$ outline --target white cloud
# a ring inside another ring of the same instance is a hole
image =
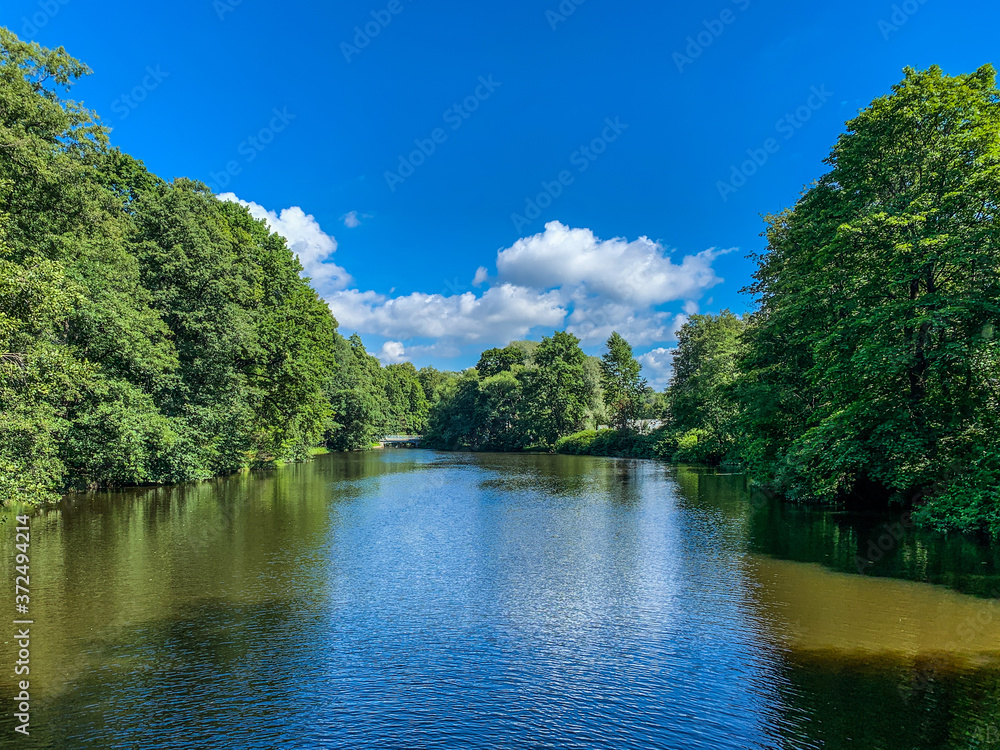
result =
[[[385,341],[376,356],[384,365],[393,364],[410,361],[415,358],[430,356],[449,358],[458,357],[461,353],[461,349],[457,346],[446,344],[434,344],[428,345],[406,346],[401,342],[391,341]]]
[[[556,290],[571,311],[567,320],[568,330],[579,337],[585,345],[602,343],[616,330],[636,347],[674,339],[677,330],[698,307],[697,298],[721,281],[712,268],[715,259],[726,252],[712,249],[684,257],[676,264],[666,249],[645,237],[631,242],[623,239],[599,240],[590,229],[571,229],[558,222],[549,222],[542,233],[517,241],[511,247],[498,252],[497,265],[500,280],[538,290]],[[674,316],[657,309],[659,305],[683,299],[685,313]]]
[[[679,314],[675,318],[671,328],[669,339],[672,340],[676,340],[679,331],[688,321],[690,317],[686,314]]]
[[[722,281],[712,269],[712,262],[726,251],[711,249],[683,257],[680,263],[674,263],[663,246],[644,237],[631,242],[622,239],[600,240],[588,229],[571,229],[555,221],[546,224],[544,232],[517,241],[512,247],[498,252],[497,264],[500,280],[536,289],[573,288],[578,295],[586,294],[626,303],[635,308],[643,308],[677,300],[694,299]]]
[[[405,355],[405,347],[402,342],[394,341],[385,341],[380,350],[376,355],[383,365],[399,363],[408,359]]]
[[[478,267],[471,283],[484,291],[445,294],[411,293],[399,296],[350,288],[351,274],[332,262],[337,240],[323,232],[315,218],[296,206],[275,212],[227,193],[218,197],[245,205],[255,217],[266,220],[272,230],[284,236],[345,331],[387,338],[377,356],[385,363],[405,361],[421,356],[458,357],[464,345],[493,346],[524,337],[533,329],[551,330],[566,328],[588,346],[601,344],[616,330],[638,348],[675,340],[677,329],[697,310],[704,292],[722,281],[713,270],[713,261],[728,250],[711,249],[677,259],[660,244],[645,237],[632,241],[620,238],[600,240],[589,228],[572,229],[558,222],[550,222],[541,233],[521,239],[496,254],[497,277],[485,266]],[[642,360],[651,369],[650,382],[658,382],[667,376],[657,373],[667,349],[655,349]],[[341,217],[346,227],[357,227],[365,216],[353,211]],[[661,307],[672,302],[684,302],[681,314],[664,311]]]
[[[580,338],[584,345],[604,343],[615,330],[634,346],[642,346],[671,339],[674,327],[671,323],[671,315],[666,312],[647,310],[637,311],[625,303],[598,299],[578,301],[567,319],[567,330]]]
[[[657,348],[636,357],[642,367],[642,374],[647,380],[650,386],[656,390],[661,391],[666,387],[673,372],[673,357],[676,350],[667,348]]]
[[[338,247],[335,238],[323,232],[315,217],[305,213],[298,205],[284,209],[278,214],[254,202],[241,200],[231,192],[218,195],[218,199],[238,203],[246,207],[255,218],[264,220],[272,231],[284,237],[293,253],[297,255],[306,273],[312,280],[316,289],[321,293],[346,288],[354,280],[346,270],[332,262],[332,257]]]
[[[450,339],[462,343],[504,341],[522,337],[534,326],[557,327],[561,325],[568,311],[561,306],[560,295],[555,292],[541,293],[507,284],[502,284],[488,289],[479,297],[470,292],[458,295],[428,294],[417,292],[397,297],[387,297],[371,291],[349,290],[335,292],[326,297],[328,304],[342,326],[348,329],[406,340],[412,338]]]

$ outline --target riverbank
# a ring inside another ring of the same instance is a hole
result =
[[[585,430],[560,438],[553,447],[554,452],[569,455],[613,456],[657,459],[680,463],[690,463],[716,465],[721,462],[722,457],[716,447],[708,444],[696,434],[691,435],[667,428],[661,428],[645,434],[611,429]]]

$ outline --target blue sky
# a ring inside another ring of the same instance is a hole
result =
[[[994,3],[953,1],[802,3],[741,0],[682,3],[516,0],[484,4],[416,0],[266,3],[261,0],[178,0],[168,3],[7,0],[0,23],[46,46],[63,45],[95,71],[72,95],[100,113],[116,144],[163,177],[189,176],[248,204],[290,240],[348,334],[356,330],[382,359],[455,369],[473,364],[483,348],[568,327],[596,354],[612,328],[631,338],[652,382],[662,385],[676,328],[690,312],[746,311],[752,302],[740,293],[754,267],[745,255],[763,249],[761,215],[792,205],[803,188],[825,171],[822,161],[850,116],[901,78],[902,67],[938,64],[954,75],[997,61],[1000,10]]]

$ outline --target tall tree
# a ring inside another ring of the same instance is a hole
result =
[[[527,445],[529,437],[524,424],[525,419],[524,368],[516,367],[512,370],[505,370],[482,380],[479,385],[477,425],[482,446],[491,450],[512,451],[523,449]]]
[[[937,66],[925,71],[906,70],[904,80],[853,119],[828,158],[831,169],[791,210],[769,219],[767,252],[762,258],[751,289],[761,304],[748,330],[740,394],[747,406],[743,426],[747,439],[745,450],[753,475],[798,497],[827,498],[849,493],[864,497],[920,498],[944,525],[970,526],[998,518],[996,485],[1000,484],[1000,440],[998,436],[998,343],[993,328],[1000,319],[1000,236],[996,214],[1000,189],[1000,99],[993,68],[986,66],[971,74],[949,78]]]
[[[603,398],[614,427],[621,430],[630,429],[642,405],[646,381],[640,376],[641,366],[634,357],[631,345],[618,332],[613,332],[606,343],[607,349],[601,360],[601,383],[603,390]]]
[[[440,399],[447,383],[460,377],[458,373],[447,371],[440,371],[433,367],[428,366],[418,370],[417,376],[429,405],[429,407],[433,407]]]
[[[741,335],[744,329],[744,321],[727,309],[718,315],[692,315],[678,333],[678,345],[673,358],[673,372],[667,393],[668,411],[673,425],[680,433],[688,433],[702,445],[692,455],[709,462],[721,461],[735,446],[734,421],[740,409],[732,392],[738,373],[738,358]]]
[[[330,386],[330,394],[334,423],[327,437],[327,445],[337,450],[353,450],[366,449],[388,433],[390,425],[390,406],[386,394],[386,375],[378,360],[367,352],[359,336],[355,332],[348,340],[338,337],[337,361],[339,366],[334,379]]]
[[[394,434],[421,434],[426,430],[429,405],[415,367],[410,361],[398,364],[391,364],[385,367],[386,396],[388,403],[388,421],[387,432]]]
[[[431,407],[428,428],[425,436],[428,444],[446,449],[453,450],[464,447],[475,449],[480,448],[481,438],[480,378],[478,373],[473,367],[459,376],[442,383],[438,401]]]
[[[219,201],[200,184],[181,179],[169,184],[147,172],[141,163],[113,149],[95,115],[63,95],[88,69],[64,52],[22,42],[5,29],[0,29],[0,495],[31,501],[52,499],[68,489],[196,479],[279,458],[299,458],[329,425],[328,381],[336,368],[334,349],[336,320],[301,275],[301,267],[284,242],[240,206]]]
[[[528,428],[536,439],[551,446],[560,437],[582,429],[593,404],[594,385],[587,371],[587,357],[579,346],[579,339],[568,332],[558,331],[550,337],[544,337],[533,357],[534,367],[527,372],[527,385],[529,404]]]

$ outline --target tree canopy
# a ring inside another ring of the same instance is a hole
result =
[[[23,42],[0,28],[0,495],[31,502],[51,499],[70,489],[199,479],[251,465],[301,458],[327,434],[341,447],[358,447],[386,425],[385,394],[364,414],[344,395],[353,384],[362,395],[381,382],[378,362],[357,364],[361,355],[337,333],[337,323],[302,274],[302,267],[283,240],[237,204],[220,201],[199,183],[183,179],[167,182],[149,173],[140,162],[112,148],[96,116],[64,95],[87,68],[65,52]],[[406,394],[419,408],[420,396],[411,389]],[[360,419],[366,428],[349,431]]]
[[[559,330],[532,347],[533,342],[519,342],[484,352],[476,366],[448,383],[430,414],[428,436],[430,444],[450,448],[465,447],[484,450],[519,450],[529,446],[550,447],[561,437],[596,421],[599,414],[599,385],[596,367],[582,350],[576,337]]]
[[[718,315],[692,315],[678,331],[678,344],[673,361],[673,371],[666,399],[670,422],[678,434],[680,460],[717,463],[727,458],[733,459],[735,448],[734,420],[740,410],[731,390],[739,373],[737,360],[744,321],[726,309]]]
[[[600,362],[601,380],[604,402],[610,415],[614,427],[621,430],[630,429],[634,420],[638,418],[642,408],[646,381],[640,376],[641,366],[634,357],[631,345],[618,332],[613,332],[606,343],[607,349]]]
[[[986,66],[971,74],[948,77],[937,66],[924,71],[906,70],[904,80],[850,121],[827,160],[832,169],[790,210],[768,219],[768,246],[750,288],[760,308],[749,320],[739,386],[744,457],[753,476],[793,497],[814,499],[883,496],[918,502],[926,518],[943,527],[1000,529],[996,492],[1000,482],[1000,354],[995,328],[1000,315],[1000,250],[997,215],[1000,192],[1000,102],[993,68]]]

